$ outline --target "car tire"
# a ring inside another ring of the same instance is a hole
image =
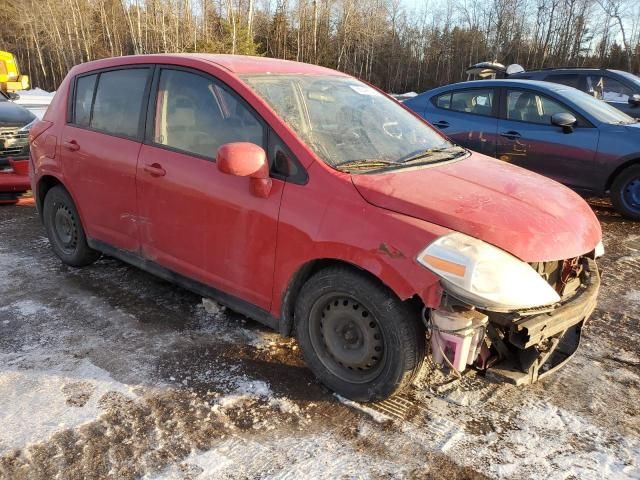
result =
[[[625,169],[615,178],[611,188],[611,201],[615,209],[624,216],[630,219],[636,220],[640,220],[640,165],[634,165]]]
[[[296,334],[306,363],[321,382],[341,396],[357,401],[373,401],[385,399],[406,387],[420,370],[425,356],[425,332],[416,309],[403,302],[389,289],[364,273],[348,267],[337,266],[324,269],[314,274],[302,287],[295,306],[295,322]]]
[[[88,265],[96,261],[102,255],[88,246],[84,230],[81,223],[80,218],[74,203],[69,194],[62,186],[56,185],[48,191],[44,200],[43,219],[46,231],[51,245],[55,253],[65,264],[75,267],[80,267]]]

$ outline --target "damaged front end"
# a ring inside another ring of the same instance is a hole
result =
[[[445,291],[439,309],[431,310],[425,320],[431,335],[431,350],[434,361],[452,370],[457,374],[470,367],[484,373],[490,378],[518,385],[534,383],[564,365],[577,350],[584,324],[595,308],[600,284],[600,277],[595,259],[597,251],[588,255],[566,260],[525,264],[557,294],[555,302],[538,307],[534,306],[505,309],[475,301],[467,295],[461,295],[459,289],[446,280],[442,282]],[[443,257],[442,253],[432,249],[432,253]],[[437,265],[441,269],[450,267],[441,263]],[[469,274],[460,269],[459,276]],[[512,279],[517,285],[517,277]]]

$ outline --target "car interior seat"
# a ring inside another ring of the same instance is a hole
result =
[[[523,92],[518,98],[513,109],[511,117],[512,119],[537,123],[541,123],[542,119],[542,116],[538,110],[535,93]]]

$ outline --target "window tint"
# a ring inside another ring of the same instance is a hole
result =
[[[77,125],[87,127],[89,126],[91,111],[91,105],[97,76],[95,73],[94,75],[84,76],[77,79],[76,84],[76,89],[73,116],[73,123]]]
[[[250,109],[234,94],[213,79],[184,71],[163,69],[160,77],[155,115],[154,142],[163,145],[211,158],[215,158],[218,148],[224,144],[232,142],[250,142],[264,147],[264,127]]]
[[[589,75],[587,78],[587,93],[589,93],[593,96],[606,102],[627,103],[630,97],[634,92],[629,88],[621,83],[617,80],[612,78],[600,75]]]
[[[517,90],[509,90],[507,100],[507,118],[511,120],[517,120],[531,123],[551,125],[551,116],[557,113],[565,112],[574,115],[571,111],[566,108],[559,103],[544,96],[533,92]]]
[[[493,97],[494,93],[493,90],[485,89],[475,89],[471,90],[457,91],[452,93],[451,100],[450,109],[455,111],[487,116],[491,116],[492,114]]]
[[[561,84],[575,88],[582,89],[581,79],[580,75],[576,74],[553,74],[555,75],[550,75],[544,80],[548,81]]]
[[[138,68],[104,72],[100,74],[92,113],[90,127],[111,134],[133,137],[137,136],[145,88],[150,70]]]
[[[450,92],[443,94],[442,94],[437,97],[436,96],[435,103],[438,108],[449,109],[450,109],[451,103],[451,94]]]

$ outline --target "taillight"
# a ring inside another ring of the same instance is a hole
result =
[[[53,122],[42,120],[38,120],[31,128],[29,132],[29,143],[31,143],[37,138],[44,132],[53,125]]]

